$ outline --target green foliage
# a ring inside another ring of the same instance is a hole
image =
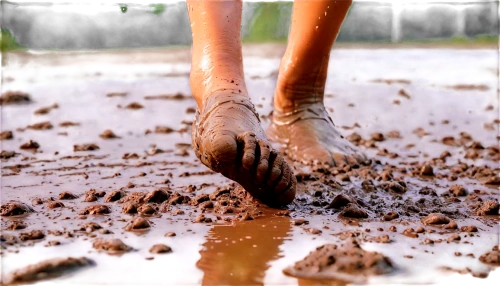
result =
[[[280,41],[286,41],[286,37],[277,37],[277,32],[279,28],[280,14],[281,3],[273,2],[264,2],[258,4],[250,21],[250,27],[248,35],[243,39],[248,42]]]
[[[0,49],[3,53],[4,51],[21,50],[26,48],[17,43],[17,40],[12,35],[9,30],[5,29],[1,29]]]
[[[166,9],[166,6],[167,5],[159,3],[161,4],[150,4],[149,7],[150,7],[154,10],[150,11],[154,14],[159,15],[163,13]]]

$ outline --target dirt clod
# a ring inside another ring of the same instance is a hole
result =
[[[149,252],[155,254],[159,254],[168,253],[172,252],[172,248],[164,244],[155,244],[150,248]]]
[[[7,91],[2,94],[0,98],[0,105],[1,105],[22,104],[31,102],[31,99],[29,94],[24,92],[18,91]]]
[[[15,216],[27,214],[33,212],[33,209],[23,203],[14,201],[11,201],[1,205],[0,210],[0,215],[3,216]]]
[[[289,267],[284,270],[285,274],[301,278],[332,279],[356,283],[361,283],[366,280],[369,276],[387,274],[393,272],[395,268],[392,261],[388,258],[377,252],[369,252],[362,249],[356,240],[349,240],[347,243],[340,247],[334,244],[328,244],[319,247],[302,260]]]
[[[54,258],[50,259],[18,269],[7,275],[7,278],[3,281],[7,285],[20,283],[22,284],[27,283],[31,283],[47,279],[59,277],[66,273],[73,272],[82,268],[94,265],[95,263],[91,260],[85,257],[75,258],[70,257],[66,258]]]
[[[98,136],[104,139],[110,139],[121,138],[118,136],[112,131],[108,129],[104,131]]]
[[[28,150],[31,149],[35,149],[35,150],[39,148],[40,146],[37,142],[30,140],[29,141],[25,143],[20,146],[20,149]]]
[[[145,220],[147,219],[141,217],[133,218],[125,228],[125,230],[130,231],[143,231],[148,230],[151,226],[148,220]]]
[[[108,214],[111,212],[108,206],[104,205],[100,205],[96,204],[98,205],[92,205],[84,208],[79,214],[82,215],[97,215]]]
[[[13,132],[11,131],[3,131],[1,132],[0,133],[0,140],[6,140],[13,139]]]
[[[93,243],[93,247],[97,250],[104,251],[110,254],[119,254],[127,252],[132,250],[132,248],[124,243],[119,239],[109,239],[97,238]]]
[[[91,143],[92,144],[85,144],[75,145],[73,146],[73,150],[74,152],[83,151],[92,151],[100,149],[98,148],[100,147],[95,144]]]
[[[500,206],[498,202],[491,200],[486,200],[488,201],[484,201],[480,207],[476,210],[476,214],[479,216],[492,215],[498,215],[499,213]]]
[[[62,200],[70,200],[75,199],[78,197],[76,196],[70,192],[66,191],[59,193],[59,199]]]

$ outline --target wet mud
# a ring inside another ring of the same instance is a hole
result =
[[[137,84],[97,77],[76,82],[42,81],[33,86],[18,72],[12,82],[4,85],[2,92],[2,140],[1,167],[2,183],[0,255],[5,262],[5,273],[12,273],[12,283],[52,277],[51,268],[84,266],[88,262],[50,262],[45,266],[30,266],[33,270],[21,270],[30,263],[61,256],[62,251],[73,257],[85,256],[95,262],[94,275],[75,273],[74,278],[63,276],[59,283],[78,281],[118,283],[106,273],[112,270],[106,261],[120,255],[120,260],[113,260],[117,267],[146,264],[157,274],[168,266],[176,272],[193,273],[193,278],[169,276],[170,284],[300,284],[361,282],[386,284],[394,281],[432,283],[453,273],[488,282],[498,276],[499,187],[498,108],[492,89],[447,88],[460,83],[436,82],[435,86],[420,84],[425,78],[378,78],[378,73],[365,80],[335,79],[342,84],[327,85],[326,106],[340,133],[373,159],[370,165],[308,166],[283,158],[293,171],[297,191],[293,203],[272,209],[260,201],[269,202],[203,166],[191,144],[191,125],[195,120],[196,105],[189,92],[188,78],[149,75],[150,79],[137,79]],[[249,67],[249,90],[264,127],[270,125],[272,78],[263,76],[257,65]],[[92,97],[79,97],[81,88],[92,89]],[[286,146],[272,143],[273,149],[286,151]],[[106,118],[91,110],[105,110]],[[160,277],[144,275],[151,282]],[[366,90],[373,90],[373,95],[366,97]],[[429,105],[430,97],[434,97],[435,105]],[[82,105],[89,108],[81,115]],[[381,110],[372,111],[376,104]]]

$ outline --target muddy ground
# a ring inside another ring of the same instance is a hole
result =
[[[333,120],[347,138],[362,148],[374,161],[372,165],[360,167],[312,168],[294,163],[295,173],[299,183],[297,200],[285,209],[270,209],[255,201],[238,186],[201,165],[191,149],[190,128],[196,106],[189,89],[189,50],[185,49],[131,51],[51,53],[9,53],[3,55],[1,137],[1,238],[2,282],[21,283],[48,279],[57,284],[195,284],[336,285],[345,283],[404,284],[464,282],[489,285],[500,277],[499,240],[499,126],[497,54],[494,50],[410,49],[341,49],[333,51],[326,91],[326,104]],[[253,45],[244,48],[247,85],[265,127],[269,122],[270,106],[282,45]]]

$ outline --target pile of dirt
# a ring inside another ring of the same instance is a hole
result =
[[[27,93],[19,91],[8,91],[3,93],[0,97],[0,105],[5,105],[18,104],[29,103],[32,101],[30,95]]]
[[[340,247],[334,244],[329,244],[321,246],[304,258],[304,259],[285,269],[284,273],[291,276],[303,278],[324,279],[342,281],[352,283],[364,283],[369,276],[378,275],[384,275],[394,272],[396,269],[393,263],[390,259],[379,253],[366,251],[362,249],[356,240],[352,239],[346,242]]]
[[[66,258],[56,258],[50,259],[18,269],[7,275],[6,279],[3,281],[4,285],[32,283],[47,279],[58,277],[64,274],[82,269],[82,268],[95,265],[93,261],[85,257],[75,258],[70,257]]]

